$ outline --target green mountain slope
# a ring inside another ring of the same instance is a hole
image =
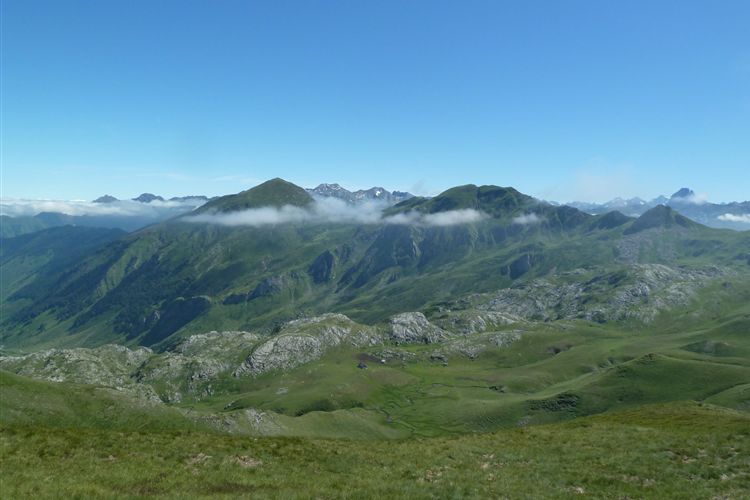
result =
[[[483,432],[509,427],[553,422],[648,403],[687,400],[706,401],[736,409],[750,409],[750,394],[744,389],[750,381],[750,282],[734,274],[695,289],[687,301],[673,299],[674,289],[686,290],[695,276],[660,278],[662,290],[652,281],[633,281],[627,275],[613,293],[627,295],[646,284],[655,302],[674,304],[654,317],[638,300],[619,306],[633,314],[628,321],[600,323],[578,318],[578,314],[552,320],[530,310],[525,318],[503,316],[483,305],[497,303],[495,295],[472,297],[465,309],[451,310],[441,304],[426,317],[415,313],[396,315],[386,324],[373,327],[356,323],[342,315],[331,314],[289,322],[270,335],[257,332],[209,332],[175,340],[162,351],[111,345],[90,349],[55,349],[24,355],[0,355],[0,368],[20,375],[67,383],[97,384],[142,401],[189,408],[193,419],[226,430],[251,434],[341,437],[382,437],[433,436],[448,433]],[[604,301],[589,306],[597,312]],[[581,310],[564,306],[559,312]],[[583,295],[582,304],[592,301]]]
[[[152,431],[170,431],[196,429],[209,429],[187,418],[177,409],[140,401],[131,394],[124,394],[115,390],[91,385],[63,384],[34,380],[0,371],[0,391],[2,395],[0,406],[0,424],[4,427],[12,426],[39,427],[57,427],[83,429],[88,428],[108,430],[129,430],[148,429]]]
[[[280,207],[289,205],[299,207],[309,206],[314,201],[309,193],[302,188],[279,178],[275,178],[245,191],[232,195],[223,196],[210,201],[193,213],[227,212],[265,207]]]
[[[30,306],[32,298],[38,293],[51,294],[54,290],[51,286],[56,283],[72,268],[76,266],[85,258],[104,246],[122,237],[126,233],[122,230],[71,226],[62,226],[38,231],[11,238],[0,239],[0,310],[2,318],[15,317],[22,318],[24,314],[19,312]]]
[[[12,217],[5,215],[0,215],[0,238],[9,238],[37,231],[48,227],[43,221],[38,218],[26,216],[20,217]]]
[[[446,225],[427,223],[338,223],[321,221],[233,227],[178,219],[149,227],[112,243],[44,281],[45,286],[22,288],[3,297],[13,312],[3,318],[3,343],[10,347],[54,345],[95,345],[114,341],[156,346],[174,336],[218,329],[273,328],[274,324],[299,316],[340,311],[363,323],[380,323],[395,313],[418,310],[471,293],[486,293],[541,277],[579,269],[604,272],[637,263],[658,263],[694,266],[716,265],[729,268],[748,269],[750,234],[710,229],[693,223],[683,225],[681,217],[665,207],[634,220],[615,215],[589,216],[571,207],[555,207],[538,202],[510,188],[461,186],[431,199],[412,199],[393,207],[386,217],[401,213],[452,214],[454,210],[477,209],[486,216],[473,222]],[[204,214],[260,207],[307,206],[314,202],[304,190],[277,178],[243,193],[217,199],[202,208]]]

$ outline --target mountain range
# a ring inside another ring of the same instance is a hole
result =
[[[395,191],[391,192],[381,187],[375,187],[365,190],[350,191],[342,187],[336,183],[331,184],[323,183],[312,189],[306,190],[312,194],[325,197],[331,197],[340,199],[350,203],[373,202],[371,201],[382,202],[388,204],[395,204],[415,196],[407,192]]]
[[[77,225],[91,227],[114,228],[131,232],[152,224],[192,211],[209,201],[219,197],[209,197],[202,195],[195,195],[166,198],[150,193],[143,193],[129,200],[122,200],[107,194],[99,197],[89,203],[83,202],[53,202],[25,200],[21,203],[6,199],[0,206],[0,238],[7,238],[47,228],[65,225]],[[392,192],[380,187],[374,187],[367,190],[349,191],[336,184],[321,184],[315,188],[306,190],[312,195],[320,197],[339,199],[351,204],[372,203],[376,205],[391,205],[409,198],[412,194],[396,191]]]
[[[693,465],[710,466],[718,477],[700,482],[706,493],[744,494],[743,458],[750,396],[750,232],[707,227],[677,212],[672,203],[654,206],[635,218],[616,211],[592,215],[573,207],[542,202],[511,187],[462,185],[428,198],[413,196],[391,205],[376,188],[371,199],[324,195],[276,178],[247,190],[208,200],[199,207],[128,233],[117,229],[63,225],[0,240],[0,423],[5,441],[15,448],[11,470],[17,490],[34,480],[20,474],[40,456],[58,456],[108,472],[132,456],[133,494],[154,493],[141,487],[144,457],[158,457],[148,468],[181,474],[180,486],[198,476],[209,494],[258,494],[256,479],[268,480],[268,492],[287,482],[291,463],[325,463],[324,477],[335,478],[320,496],[336,496],[352,463],[387,464],[378,485],[398,471],[398,488],[367,487],[390,498],[409,488],[417,498],[429,487],[436,498],[452,494],[442,477],[463,485],[459,496],[504,496],[509,490],[476,486],[499,484],[491,474],[527,475],[530,463],[545,464],[544,481],[559,467],[561,454],[579,465],[554,477],[563,486],[543,488],[539,495],[567,496],[585,491],[604,497],[647,494],[663,487],[683,498],[695,493]],[[579,481],[580,472],[601,460],[607,487]],[[525,482],[514,489],[518,497],[529,493]],[[197,484],[179,491],[191,497]],[[550,446],[562,450],[550,459]]]
[[[679,265],[702,263],[747,268],[750,233],[709,229],[660,204],[634,219],[615,211],[595,216],[571,207],[546,204],[511,188],[469,185],[452,188],[432,198],[413,197],[364,218],[356,206],[344,203],[336,213],[321,211],[319,202],[308,190],[277,178],[240,193],[212,199],[195,211],[147,227],[111,241],[72,264],[60,265],[56,253],[43,244],[5,245],[2,252],[2,269],[24,268],[28,275],[6,286],[2,300],[4,345],[41,345],[62,340],[69,345],[121,342],[151,346],[170,342],[173,337],[213,329],[260,329],[306,314],[341,313],[367,323],[386,321],[391,315],[426,308],[473,293],[489,293],[523,280],[579,270],[585,274],[637,263]]]
[[[573,202],[568,205],[594,215],[616,210],[630,216],[638,216],[658,205],[664,205],[669,206],[683,215],[697,222],[711,227],[744,230],[750,230],[750,201],[723,203],[710,203],[688,188],[681,188],[670,197],[660,196],[649,201],[637,197],[628,199],[617,198],[601,204],[582,202]]]

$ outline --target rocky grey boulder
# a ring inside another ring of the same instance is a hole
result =
[[[408,312],[393,316],[389,323],[391,341],[398,343],[435,343],[447,339],[451,335],[446,331],[430,322],[422,312]]]

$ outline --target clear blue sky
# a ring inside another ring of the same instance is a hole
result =
[[[166,195],[231,193],[277,175],[305,186],[334,181],[353,188],[376,185],[431,194],[453,185],[466,183],[510,185],[535,196],[563,201],[607,199],[617,195],[651,197],[687,186],[717,202],[750,198],[750,0],[693,1],[374,1],[66,1],[4,0],[2,10],[2,196],[88,200],[106,192],[124,198],[145,191]]]

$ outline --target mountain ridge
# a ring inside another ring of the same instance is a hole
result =
[[[119,238],[81,260],[61,275],[39,274],[29,283],[7,292],[2,302],[8,312],[3,321],[4,343],[45,343],[64,337],[69,342],[99,343],[116,340],[127,343],[158,344],[176,336],[207,329],[243,329],[288,320],[300,314],[344,313],[356,321],[377,322],[392,314],[428,307],[432,303],[472,292],[489,292],[525,280],[579,268],[605,268],[626,263],[690,264],[704,262],[707,254],[719,265],[745,265],[744,246],[749,238],[740,233],[729,234],[691,223],[664,206],[645,218],[631,219],[615,213],[592,217],[574,208],[544,204],[511,188],[469,185],[452,188],[433,198],[412,198],[386,209],[384,219],[364,225],[353,221],[225,227],[209,222],[193,222],[184,218],[165,221]],[[290,199],[305,210],[315,202],[305,189],[277,178],[249,190],[218,199],[200,210],[204,212],[286,207]],[[444,225],[444,219],[468,210],[487,214]],[[441,216],[435,224],[412,215]]]
[[[616,198],[604,203],[574,202],[566,203],[571,206],[596,216],[616,209],[628,216],[639,216],[658,205],[665,205],[677,210],[680,214],[694,221],[710,227],[734,229],[739,231],[750,230],[750,201],[721,203],[711,203],[699,196],[690,188],[682,187],[669,198],[663,195],[647,201],[637,197],[629,199]]]
[[[320,196],[337,198],[353,204],[370,201],[381,202],[392,205],[413,197],[412,193],[397,191],[389,191],[381,187],[374,187],[364,190],[351,191],[344,188],[336,183],[323,183],[314,188],[306,189],[309,193]]]

